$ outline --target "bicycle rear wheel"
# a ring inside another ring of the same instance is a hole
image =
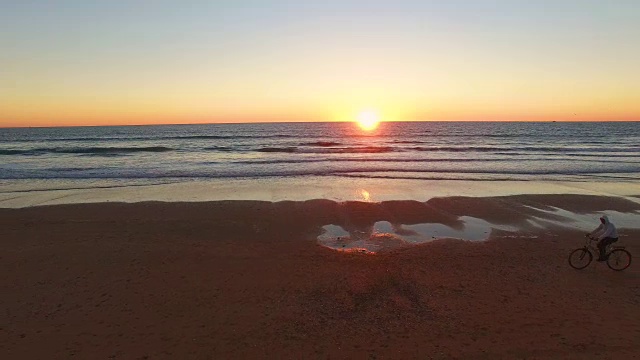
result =
[[[580,270],[585,268],[593,261],[593,256],[590,251],[586,248],[581,248],[575,250],[570,254],[568,259],[570,266],[575,269]]]
[[[632,257],[630,253],[623,249],[614,249],[609,255],[607,261],[607,265],[613,270],[618,271],[622,271],[626,269],[630,266]]]

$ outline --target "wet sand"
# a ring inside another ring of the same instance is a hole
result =
[[[568,267],[566,258],[572,249],[583,245],[583,229],[531,226],[531,216],[562,222],[560,215],[534,210],[559,208],[584,213],[612,210],[626,213],[640,211],[639,203],[619,198],[570,195],[496,197],[492,198],[436,198],[426,202],[340,203],[324,200],[293,202],[228,201],[205,203],[159,203],[63,205],[18,209],[0,209],[0,288],[4,310],[0,314],[0,345],[5,359],[32,359],[107,358],[134,359],[180,358],[185,359],[228,358],[356,358],[511,359],[526,358],[557,359],[628,359],[640,356],[640,270],[635,262],[625,273],[612,272],[605,264],[593,263],[581,272]],[[521,227],[519,232],[494,231],[487,242],[440,240],[417,246],[403,247],[374,255],[344,254],[320,246],[316,240],[323,225],[334,224],[350,230],[370,228],[377,220],[403,224],[440,223],[456,228],[460,216],[472,216],[494,223]],[[640,230],[621,229],[621,242],[634,254],[640,254]]]
[[[306,201],[312,199],[327,199],[341,202],[352,201],[379,202],[401,200],[413,200],[424,201],[437,197],[494,197],[524,194],[563,194],[631,197],[639,193],[640,189],[635,183],[628,181],[587,182],[569,181],[467,181],[463,180],[449,181],[413,179],[339,178],[318,176],[297,178],[270,178],[267,182],[263,178],[249,179],[215,179],[192,181],[184,181],[150,184],[130,184],[105,180],[86,181],[69,179],[62,183],[53,182],[49,180],[34,180],[30,179],[4,181],[0,179],[0,208],[13,208],[80,203],[102,203],[115,202],[134,203],[154,201],[167,202],[209,202],[235,200],[241,201],[254,200],[275,202],[286,201]]]

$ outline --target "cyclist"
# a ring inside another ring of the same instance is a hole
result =
[[[586,235],[592,237],[599,240],[598,247],[600,251],[599,257],[596,261],[606,261],[606,247],[618,241],[618,236],[616,228],[613,223],[611,223],[606,215],[599,218],[601,223],[597,229]]]

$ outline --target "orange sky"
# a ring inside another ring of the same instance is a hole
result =
[[[0,126],[49,126],[282,121],[351,121],[364,109],[374,109],[386,121],[435,120],[591,121],[640,120],[640,48],[638,44],[640,9],[635,2],[622,0],[614,4],[563,0],[530,4],[521,2],[499,5],[490,0],[438,2],[424,1],[370,2],[366,9],[358,0],[328,1],[321,4],[300,4],[276,0],[242,5],[242,1],[194,5],[189,8],[150,1],[131,4],[85,1],[73,5],[22,3],[9,4],[0,15]]]

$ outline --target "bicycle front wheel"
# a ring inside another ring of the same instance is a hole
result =
[[[581,248],[575,250],[570,254],[568,259],[570,266],[575,269],[580,270],[585,268],[593,261],[593,256],[589,250],[585,248]]]
[[[623,249],[614,249],[609,255],[607,261],[607,265],[613,270],[618,271],[622,271],[626,269],[630,266],[631,262],[631,254],[627,251]]]

